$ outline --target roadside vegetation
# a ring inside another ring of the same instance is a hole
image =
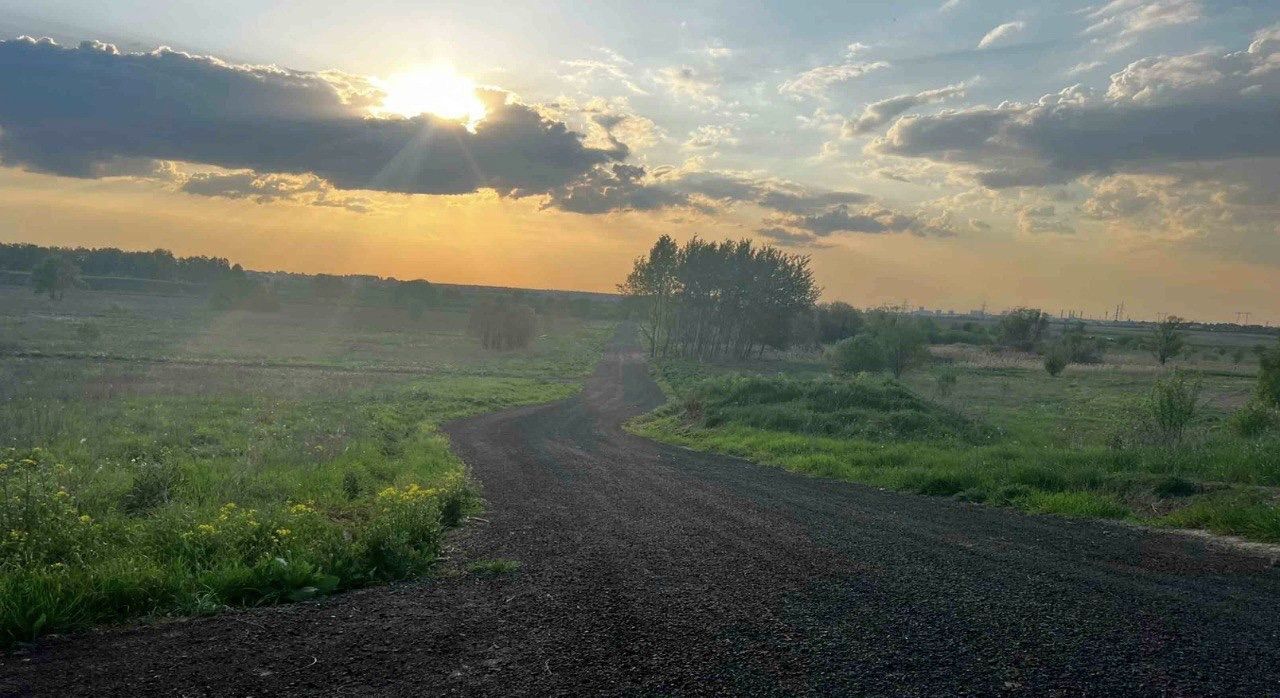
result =
[[[225,608],[292,601],[429,573],[438,560],[444,532],[480,507],[480,494],[436,427],[447,419],[564,397],[576,391],[612,332],[612,323],[575,317],[569,304],[555,306],[542,297],[504,298],[528,320],[519,339],[486,350],[474,332],[473,297],[416,305],[426,287],[371,305],[360,305],[356,281],[334,277],[300,286],[305,302],[282,300],[276,308],[209,301],[221,288],[215,283],[199,294],[120,293],[68,285],[56,294],[0,285],[0,647],[37,636],[141,617],[214,613]],[[492,572],[508,572],[509,563],[494,564]],[[566,312],[534,312],[534,305]]]
[[[797,472],[1038,513],[1131,520],[1153,525],[1196,528],[1268,542],[1280,542],[1280,367],[1280,344],[1274,335],[1193,330],[1190,322],[1172,316],[1156,323],[1107,325],[1054,318],[1039,309],[1021,308],[983,320],[929,317],[888,309],[859,310],[845,303],[816,304],[793,316],[785,341],[771,342],[770,353],[699,361],[696,357],[659,354],[654,371],[671,398],[668,405],[631,423],[633,431],[652,438],[778,465]],[[644,294],[632,294],[633,307],[653,309]],[[666,293],[680,297],[678,284]]]

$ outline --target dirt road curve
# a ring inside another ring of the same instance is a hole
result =
[[[1261,559],[1224,551],[1191,539],[877,491],[667,447],[624,434],[620,422],[662,401],[639,356],[620,344],[610,352],[580,398],[469,419],[447,428],[458,450],[483,485],[491,510],[456,539],[468,557],[520,559],[519,573],[491,578],[466,575],[347,594],[320,602],[50,640],[24,654],[0,658],[0,693],[124,695],[441,694],[907,694],[1280,695],[1280,572]]]

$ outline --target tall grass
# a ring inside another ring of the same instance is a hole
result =
[[[340,398],[285,401],[264,398],[144,399],[61,404],[62,418],[46,423],[18,416],[39,403],[23,402],[0,407],[6,440],[31,439],[43,446],[0,451],[0,645],[40,635],[144,615],[206,613],[225,607],[293,600],[420,574],[432,568],[444,529],[457,525],[478,500],[463,468],[435,427],[442,420],[504,406],[557,399],[574,391],[573,384],[518,378],[443,378]]]
[[[1038,440],[1018,440],[978,427],[919,397],[901,395],[901,386],[857,380],[839,386],[827,380],[719,377],[700,383],[684,379],[684,397],[630,424],[632,430],[649,437],[694,448],[731,454],[812,475],[863,483],[909,492],[1015,507],[1034,512],[1105,518],[1130,518],[1160,525],[1190,526],[1280,543],[1280,435],[1243,439],[1220,427],[1191,440],[1134,442],[1118,448],[1104,446],[1064,447]],[[901,423],[926,425],[918,430],[902,429]],[[893,415],[905,410],[913,414],[907,421]]]

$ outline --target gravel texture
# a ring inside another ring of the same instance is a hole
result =
[[[0,658],[0,693],[54,695],[334,695],[775,694],[1280,695],[1280,573],[1268,560],[1196,538],[1103,523],[1045,517],[793,475],[780,470],[649,442],[622,432],[621,423],[663,401],[634,345],[618,340],[579,398],[477,417],[446,427],[456,449],[482,484],[489,511],[453,536],[452,568],[476,559],[518,559],[519,571],[494,575],[458,573],[295,605],[53,638]]]

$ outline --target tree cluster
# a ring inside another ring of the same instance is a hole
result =
[[[134,278],[202,284],[214,283],[230,271],[231,266],[227,259],[201,256],[189,257],[177,257],[170,251],[159,249],[148,252],[125,251],[114,248],[69,248],[47,247],[31,244],[0,244],[0,270],[25,272],[33,269],[46,258],[59,257],[73,261],[85,276]]]
[[[797,337],[796,318],[810,315],[818,295],[807,256],[786,254],[767,246],[757,246],[749,240],[712,242],[694,238],[682,246],[665,234],[654,244],[648,255],[637,259],[630,274],[619,289],[636,314],[651,356],[679,356],[709,360],[725,358],[744,359],[767,348],[786,349]]]
[[[532,341],[536,332],[537,320],[536,313],[529,305],[517,302],[512,299],[487,297],[473,305],[469,320],[468,332],[480,341],[482,348],[494,350],[509,350],[527,347]]]

